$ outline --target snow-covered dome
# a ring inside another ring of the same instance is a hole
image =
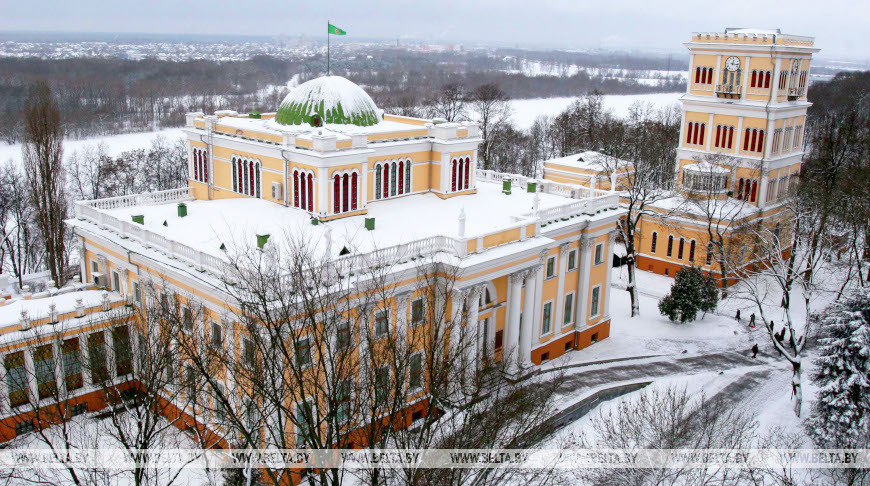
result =
[[[288,125],[296,125],[304,123],[318,125],[317,119],[311,119],[318,114],[320,123],[345,124],[352,124],[360,126],[369,126],[379,123],[381,119],[380,112],[372,99],[361,87],[341,76],[325,76],[308,81],[293,89],[280,104],[274,120],[278,123]]]

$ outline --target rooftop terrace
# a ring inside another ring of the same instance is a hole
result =
[[[396,261],[409,254],[420,255],[445,252],[458,256],[482,253],[491,248],[539,236],[542,227],[552,227],[579,218],[590,218],[619,208],[616,194],[565,184],[540,182],[537,207],[535,212],[535,194],[527,192],[528,178],[514,175],[511,195],[502,194],[503,180],[510,175],[478,170],[476,175],[477,193],[443,200],[430,192],[388,200],[369,202],[367,216],[348,217],[314,225],[308,212],[258,199],[246,198],[203,201],[193,200],[189,188],[77,203],[72,225],[91,232],[109,232],[123,239],[131,240],[200,269],[215,273],[223,272],[230,253],[256,247],[257,235],[270,235],[270,241],[305,241],[319,257],[329,252],[331,259],[348,259],[378,251],[388,261]],[[178,202],[186,202],[187,217],[178,217]],[[375,218],[375,229],[370,231],[365,228],[365,218]],[[464,234],[460,229],[460,215],[465,212]],[[132,216],[144,216],[143,224],[133,222]],[[341,256],[345,248],[351,255]]]

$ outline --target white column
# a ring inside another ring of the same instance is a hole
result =
[[[328,215],[331,202],[329,197],[328,188],[330,184],[328,169],[323,167],[317,169],[317,179],[315,182],[317,185],[316,212],[322,215]]]
[[[711,150],[711,143],[714,137],[713,132],[714,114],[710,112],[707,126],[707,130],[705,130],[705,147],[708,152]]]
[[[105,341],[104,340],[106,363],[110,383],[115,383],[117,377],[116,360],[113,337],[112,328],[105,328],[103,332]]]
[[[66,395],[67,390],[66,387],[66,383],[64,371],[62,365],[62,347],[61,345],[62,341],[54,340],[52,344],[52,355],[55,367],[54,371],[55,375],[56,384],[58,391],[58,395],[62,400]]]
[[[79,238],[79,251],[81,283],[87,283],[87,269],[86,252],[86,248],[84,238]],[[59,287],[62,284],[58,283]]]
[[[88,334],[82,334],[78,336],[79,344],[79,353],[81,361],[81,369],[83,383],[83,387],[86,391],[93,383],[90,367],[90,359],[88,345]]]
[[[539,339],[541,328],[540,324],[542,319],[542,309],[543,303],[541,298],[543,291],[544,271],[539,271],[535,280],[535,294],[533,320],[532,331],[533,339]],[[549,250],[544,250],[540,252],[539,257],[538,266],[542,269],[545,267],[549,252]]]
[[[33,350],[28,347],[23,349],[25,376],[27,383],[31,403],[39,403],[38,387],[36,378],[35,367],[33,356]]]
[[[524,317],[521,323],[521,332],[519,338],[519,365],[523,368],[528,368],[532,366],[531,355],[531,345],[533,337],[533,330],[538,323],[534,319],[534,314],[531,310],[535,308],[536,300],[540,300],[537,291],[537,277],[540,272],[540,267],[537,267],[527,272],[524,279],[525,293],[523,307],[524,311],[523,315]]]
[[[734,153],[739,154],[741,153],[743,140],[743,132],[742,128],[743,122],[743,116],[738,116],[738,122],[736,130],[738,136],[734,148]],[[732,186],[734,182],[732,179]]]
[[[606,260],[607,273],[606,274],[606,281],[601,299],[602,311],[602,317],[600,322],[604,322],[610,318],[609,312],[610,296],[612,290],[611,286],[613,258],[613,249],[617,235],[617,231],[611,231],[608,236],[609,236],[607,246],[604,253]]]
[[[722,55],[717,55],[716,65],[716,69],[714,75],[713,83],[714,90],[717,83],[721,83],[721,77]]]
[[[741,70],[742,72],[742,76],[741,83],[742,87],[741,91],[742,95],[741,96],[745,98],[747,92],[748,80],[750,76],[749,66],[751,60],[751,56],[746,56],[745,60],[745,64]]]
[[[359,179],[358,196],[358,209],[361,209],[366,206],[367,202],[368,180],[369,176],[368,163],[367,161],[362,163],[362,171],[361,175]]]
[[[503,350],[503,360],[508,360],[508,370],[512,372],[516,372],[518,361],[518,351],[520,324],[522,273],[513,273],[509,275],[508,309],[508,322],[505,328],[505,336]]]
[[[479,354],[477,349],[478,341],[478,327],[479,303],[482,287],[478,285],[471,288],[467,296],[466,304],[468,311],[468,318],[465,325],[466,339],[464,343],[464,377],[467,389],[470,389],[469,385],[473,383],[479,358]]]
[[[578,277],[578,295],[576,309],[575,330],[582,330],[586,326],[589,292],[589,278],[591,270],[591,251],[594,245],[594,238],[590,237],[582,237],[579,242],[580,246]]]
[[[554,335],[559,335],[563,323],[565,278],[567,271],[567,258],[569,243],[560,244],[559,253],[558,280],[558,289],[555,304],[555,308],[553,313],[554,319],[553,325]]]
[[[781,69],[782,59],[778,57],[775,60],[775,64],[774,71],[772,74],[771,97],[772,101],[777,101],[779,94],[779,80],[781,73]]]
[[[5,356],[0,354],[0,416],[8,416],[11,412],[11,406],[8,395],[8,389],[6,385],[7,380],[6,379]]]

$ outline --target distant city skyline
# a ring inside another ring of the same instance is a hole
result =
[[[794,0],[787,4],[737,0],[718,6],[685,0],[635,2],[626,0],[613,0],[606,2],[541,0],[532,6],[521,0],[485,0],[460,4],[423,4],[388,0],[371,3],[334,0],[310,4],[273,0],[254,2],[215,0],[204,9],[201,3],[160,0],[145,2],[122,2],[103,0],[20,2],[1,0],[0,31],[99,32],[177,34],[295,36],[317,37],[325,35],[327,20],[348,31],[347,42],[357,38],[384,39],[411,39],[438,43],[477,44],[527,48],[638,50],[679,53],[693,31],[723,31],[725,27],[781,28],[783,33],[816,37],[816,46],[822,48],[821,57],[870,60],[870,48],[861,37],[870,14],[870,2]]]

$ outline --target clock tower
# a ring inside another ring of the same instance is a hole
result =
[[[791,175],[799,171],[803,153],[803,135],[808,104],[806,96],[811,57],[818,49],[813,47],[814,38],[784,34],[777,30],[728,28],[723,32],[693,34],[691,41],[685,44],[690,54],[690,69],[686,94],[681,97],[682,113],[681,138],[676,160],[676,182],[680,188],[689,189],[683,168],[706,161],[718,165],[729,172],[723,191],[763,210],[781,197]]]

